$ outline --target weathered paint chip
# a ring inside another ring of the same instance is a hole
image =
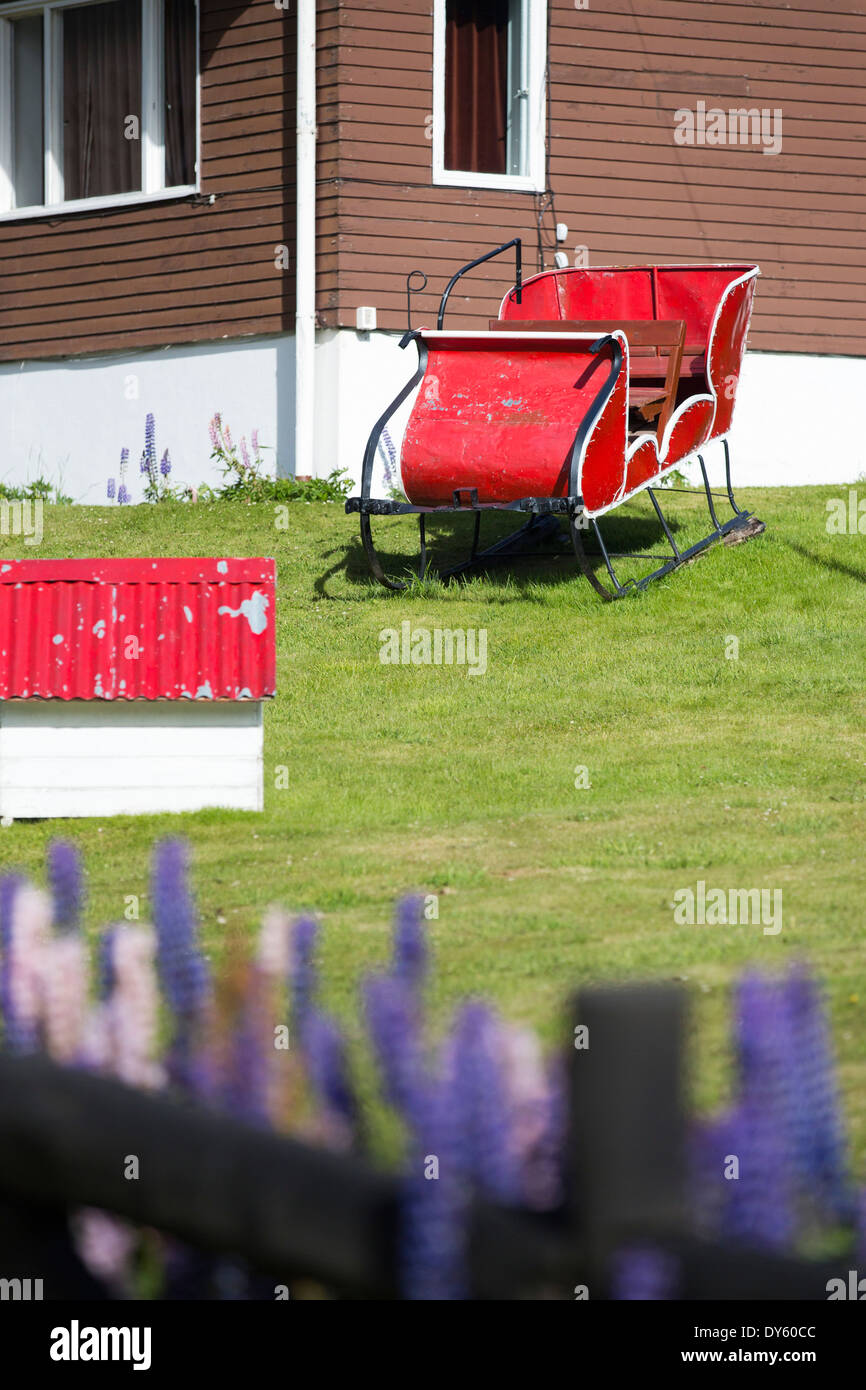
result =
[[[266,612],[268,605],[268,597],[256,589],[250,598],[242,601],[238,609],[233,609],[226,605],[219,606],[218,615],[226,614],[233,617],[242,616],[246,618],[252,632],[256,635],[260,634],[267,628],[267,619]]]

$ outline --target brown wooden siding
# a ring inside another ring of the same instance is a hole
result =
[[[0,223],[0,361],[192,342],[281,331],[294,325],[295,71],[296,9],[278,10],[272,0],[200,0],[202,88],[201,196],[130,207]],[[275,269],[275,246],[289,246],[290,270]]]
[[[862,0],[840,12],[835,0],[763,0],[757,4],[681,0],[591,0],[587,10],[575,10],[574,0],[550,0],[549,181],[555,196],[555,217],[569,225],[568,251],[585,244],[591,264],[755,259],[762,269],[750,342],[757,349],[863,354],[866,347],[866,14]],[[382,328],[405,326],[405,274],[417,265],[429,275],[428,291],[416,299],[417,321],[432,322],[440,291],[456,266],[517,233],[524,237],[527,271],[538,268],[537,196],[530,194],[433,187],[425,117],[432,109],[432,0],[345,0],[328,8],[329,33],[338,33],[339,77],[335,124],[319,144],[320,189],[338,197],[339,224],[336,279],[320,286],[320,317],[325,324],[353,324],[357,304],[376,304]],[[673,142],[674,112],[701,99],[709,106],[782,108],[783,151],[768,157],[757,147],[678,146]],[[449,324],[476,327],[496,311],[511,270],[495,262],[472,273],[449,301]],[[542,213],[544,264],[552,265],[554,215],[548,206]]]

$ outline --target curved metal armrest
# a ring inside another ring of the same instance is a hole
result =
[[[578,474],[580,460],[584,445],[612,394],[622,366],[623,358],[622,347],[614,335],[608,334],[595,341],[590,348],[591,353],[596,354],[609,344],[614,348],[609,373],[577,430],[571,454],[569,482],[569,494],[575,496],[578,491]]]
[[[408,331],[400,341],[400,347],[405,348],[412,340],[417,342],[419,357],[419,364],[416,372],[374,425],[367,442],[362,465],[361,498],[369,498],[373,467],[380,436],[389,419],[424,377],[429,352],[418,331]]]
[[[513,247],[515,248],[516,276],[515,281],[516,301],[519,305],[522,301],[522,239],[517,237],[478,257],[461,267],[450,279],[442,295],[437,318],[437,329],[442,330],[444,326],[444,318],[447,301],[456,282],[466,273],[481,264],[499,255]]]

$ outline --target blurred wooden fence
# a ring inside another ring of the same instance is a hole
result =
[[[66,1235],[69,1209],[94,1206],[179,1238],[202,1251],[236,1256],[282,1285],[298,1279],[316,1280],[337,1295],[378,1299],[398,1298],[399,1180],[352,1155],[334,1153],[235,1123],[233,1119],[31,1056],[0,1056],[0,1278],[43,1277],[45,1298],[101,1297],[102,1289],[85,1273]],[[669,1252],[676,1262],[679,1299],[826,1299],[827,1279],[846,1276],[852,1260],[809,1261],[702,1239],[687,1227],[683,1204],[685,1148],[684,1061],[685,994],[671,985],[586,989],[576,999],[574,1022],[589,1029],[589,1047],[570,1049],[568,1202],[557,1214],[536,1214],[477,1203],[471,1209],[468,1237],[472,1296],[479,1299],[575,1298],[575,1286],[587,1285],[590,1299],[610,1297],[612,1259],[622,1247],[649,1246]],[[123,1156],[139,1158],[139,1178],[124,1178]]]

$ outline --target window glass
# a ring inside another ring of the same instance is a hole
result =
[[[196,120],[196,17],[194,0],[165,0],[165,122],[166,182],[168,186],[191,185],[195,181]]]
[[[528,144],[529,123],[528,118],[529,88],[527,27],[528,15],[528,4],[523,0],[510,0],[509,15],[508,69],[509,75],[509,95],[507,125],[507,167],[510,174],[525,174],[528,170],[529,157]]]
[[[445,104],[445,144],[444,167],[451,170],[497,174],[510,172],[509,114],[511,105],[509,71],[509,0],[446,0]]]
[[[141,0],[114,0],[110,3],[70,8],[62,11],[63,37],[63,151],[64,197],[68,200],[130,192],[141,189]]]
[[[12,26],[12,72],[13,88],[12,111],[12,180],[15,205],[21,207],[41,204],[43,200],[43,27],[42,15],[18,19]]]

